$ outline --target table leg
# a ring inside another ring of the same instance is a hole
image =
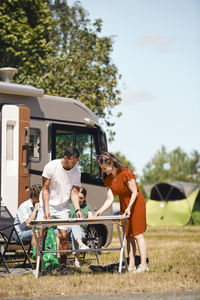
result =
[[[36,253],[37,253],[36,266],[36,270],[35,277],[38,278],[39,271],[40,261],[40,249],[39,249],[40,247],[37,234],[36,235],[36,231],[34,227],[33,228],[33,233],[36,243],[36,250],[37,248]]]
[[[121,247],[120,253],[120,257],[119,268],[118,273],[121,274],[122,266],[122,258],[124,258],[124,262],[127,269],[127,264],[124,248],[125,248],[126,232],[126,224],[127,220],[124,221],[123,237],[123,241],[122,242],[120,230],[119,228],[119,224],[118,227],[118,233],[120,241]]]
[[[39,276],[40,261],[40,259],[45,273],[46,273],[46,270],[42,255],[41,254],[43,246],[43,234],[44,230],[42,228],[41,239],[40,243],[39,245],[38,237],[36,233],[35,228],[33,228],[33,232],[36,243],[37,255],[36,270],[35,277],[38,278]]]
[[[46,270],[45,263],[44,265],[43,255],[41,255],[43,249],[43,245],[44,235],[45,228],[42,228],[41,242],[40,245],[40,257],[43,269],[45,274],[47,273]]]

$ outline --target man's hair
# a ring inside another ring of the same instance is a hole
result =
[[[67,156],[68,159],[72,157],[73,156],[74,158],[78,158],[80,157],[80,153],[77,147],[71,146],[69,146],[65,149],[64,156]]]
[[[35,184],[31,186],[30,191],[30,195],[31,199],[33,196],[34,198],[39,197],[40,191],[41,193],[42,186],[39,184]]]

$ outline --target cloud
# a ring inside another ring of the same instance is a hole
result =
[[[137,41],[137,45],[140,47],[150,47],[157,51],[162,52],[167,52],[171,46],[173,42],[174,41],[166,36],[161,35],[157,34],[155,34],[153,35],[147,36],[142,38]]]
[[[140,91],[129,91],[125,93],[124,93],[121,95],[122,99],[123,102],[121,103],[128,105],[132,105],[143,102],[151,102],[155,100],[155,99],[154,95],[150,92]]]

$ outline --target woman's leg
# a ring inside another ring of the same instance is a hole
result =
[[[141,266],[142,266],[146,267],[147,263],[146,265],[146,244],[143,234],[140,234],[134,237],[136,241],[138,248],[141,260]]]
[[[134,237],[127,237],[127,249],[129,261],[129,268],[132,269],[135,267],[135,258],[136,248],[135,241]]]

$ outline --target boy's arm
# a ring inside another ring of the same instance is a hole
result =
[[[24,221],[25,225],[28,227],[29,227],[30,221],[34,220],[36,216],[39,206],[39,203],[36,203],[34,209],[29,218]]]

